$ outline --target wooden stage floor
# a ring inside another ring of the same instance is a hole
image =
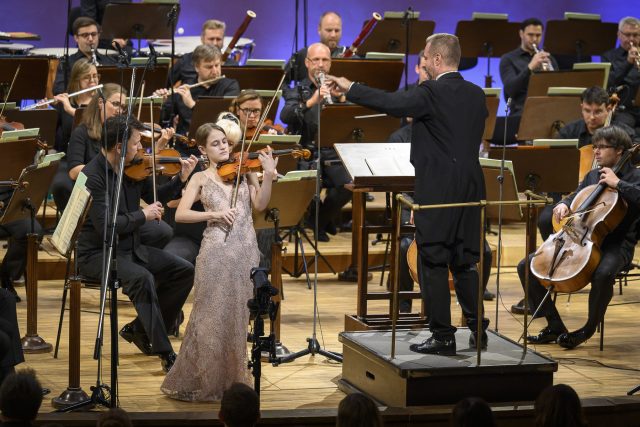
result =
[[[638,332],[638,310],[640,306],[640,284],[631,281],[620,296],[617,289],[606,316],[605,350],[600,352],[598,335],[576,349],[568,351],[554,345],[537,346],[536,350],[559,361],[559,370],[555,377],[555,383],[567,383],[574,387],[582,398],[601,396],[620,396],[640,383],[640,338]],[[275,367],[263,363],[262,392],[262,409],[277,410],[315,408],[335,408],[344,395],[336,385],[341,373],[341,365],[321,357],[305,356],[293,362]],[[165,397],[159,388],[164,376],[158,358],[141,355],[135,346],[120,339],[119,403],[125,410],[138,412],[207,411],[218,409],[215,403],[184,403]],[[342,352],[337,336],[343,329],[345,314],[354,314],[356,304],[356,284],[339,282],[333,274],[320,274],[318,280],[318,340],[327,350]],[[293,352],[306,347],[306,338],[312,334],[312,313],[313,291],[308,289],[303,278],[295,279],[284,276],[285,300],[282,305],[282,342]],[[57,396],[67,387],[68,348],[66,318],[60,356],[54,360],[52,353],[26,355],[26,363],[20,366],[35,369],[44,386],[53,390],[42,406],[41,412],[52,412],[50,398]],[[512,260],[501,270],[501,296],[498,307],[500,333],[517,340],[522,331],[522,316],[511,316],[507,309],[521,298],[522,292]],[[39,281],[39,334],[50,343],[54,343],[60,307],[62,281]],[[97,368],[92,356],[97,324],[97,314],[82,312],[82,350],[81,385],[86,392],[95,382]],[[581,326],[586,318],[587,294],[586,290],[572,295],[570,301],[566,295],[559,295],[557,305],[568,327],[573,330]],[[505,237],[505,253],[508,245],[516,246],[523,241],[523,227],[514,224],[508,228]],[[82,289],[83,308],[97,311],[99,291]],[[120,326],[132,319],[135,311],[124,296],[120,294]],[[350,233],[341,233],[323,247],[350,249]],[[109,383],[109,336],[107,327],[103,373],[105,382]],[[17,305],[21,331],[26,332],[26,302]],[[491,321],[491,328],[495,328],[496,304],[494,300],[485,306]],[[380,273],[375,273],[369,287],[379,289]],[[452,297],[453,319],[459,319],[459,309]],[[371,306],[383,313],[386,304],[374,301]],[[496,292],[495,268],[488,288]],[[537,333],[544,321],[536,320],[531,329]],[[172,338],[175,349],[179,350],[181,338]],[[187,318],[191,308],[191,298],[185,307]],[[24,297],[24,287],[17,290]],[[511,260],[519,258],[511,254]]]

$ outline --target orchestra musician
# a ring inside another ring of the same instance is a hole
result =
[[[171,67],[171,74],[169,78],[169,85],[179,82],[183,84],[191,84],[197,82],[197,74],[193,60],[193,51],[184,55]],[[222,52],[226,26],[224,22],[214,19],[209,19],[202,24],[201,41],[202,45],[207,45],[216,47]],[[235,61],[230,57],[225,61],[224,65],[237,65]]]
[[[540,344],[557,342],[560,346],[570,349],[579,345],[591,337],[595,332],[599,323],[603,320],[608,305],[613,295],[613,290],[616,274],[632,261],[635,246],[637,242],[638,222],[640,210],[640,171],[628,163],[616,174],[612,169],[631,145],[631,140],[627,132],[615,126],[599,128],[592,137],[594,151],[599,168],[591,171],[587,174],[574,193],[564,199],[553,208],[553,215],[559,220],[570,214],[569,208],[576,194],[585,187],[593,184],[604,183],[610,188],[618,191],[619,195],[627,203],[627,211],[621,223],[605,237],[601,247],[602,257],[590,280],[591,284],[588,303],[588,317],[584,326],[573,332],[568,332],[551,298],[545,299],[536,317],[545,317],[547,324],[538,334],[526,337],[529,343]],[[529,299],[530,309],[533,313],[543,300],[546,289],[532,273],[529,277]],[[518,272],[523,288],[525,284],[525,262],[530,262],[533,254],[518,264]]]
[[[640,126],[640,107],[633,102],[637,95],[640,85],[640,19],[630,16],[626,16],[619,21],[617,36],[620,43],[618,47],[603,53],[601,58],[602,62],[607,62],[611,63],[611,67],[608,80],[608,89],[616,88],[622,85],[626,85],[629,89],[621,93],[621,103],[625,108],[617,114],[619,121],[633,128]]]
[[[73,24],[73,37],[77,44],[78,48],[77,52],[69,56],[68,69],[70,73],[75,62],[82,58],[86,58],[92,62],[92,48],[96,51],[94,53],[98,64],[103,65],[116,65],[116,60],[97,51],[100,28],[96,21],[87,17],[78,17]],[[65,81],[69,81],[69,76],[65,74],[65,67],[62,60],[57,68],[53,89],[54,96],[65,91]]]
[[[161,359],[163,371],[168,372],[176,357],[166,331],[173,326],[192,287],[194,270],[190,263],[167,251],[146,245],[141,242],[140,229],[143,224],[159,220],[162,216],[162,202],[180,197],[182,189],[198,161],[192,156],[185,160],[181,159],[181,173],[157,188],[158,200],[154,202],[151,176],[139,182],[124,177],[120,193],[121,198],[116,224],[117,242],[117,272],[124,292],[134,304],[138,317],[121,329],[120,334],[124,339],[135,344],[143,353],[158,355]],[[137,120],[120,115],[106,119],[105,147],[81,170],[87,177],[86,185],[92,196],[93,200],[78,240],[78,263],[81,274],[97,280],[102,276],[105,223],[107,219],[105,213],[111,194],[106,193],[106,188],[112,188],[118,174],[124,172],[119,170],[119,159],[124,146],[122,139],[126,126],[130,131],[125,153],[125,166],[131,164],[140,149],[140,131],[144,128]],[[142,198],[149,204],[141,210],[140,205]]]
[[[110,118],[123,113],[126,107],[126,91],[118,85],[113,83],[108,83],[103,86],[102,93],[106,102],[104,104],[100,94],[95,94],[83,112],[82,121],[73,131],[69,141],[67,153],[67,168],[68,176],[71,181],[68,185],[69,193],[65,195],[68,201],[73,184],[86,165],[101,152],[104,122]],[[173,232],[170,226],[164,221],[151,221],[141,225],[140,232],[142,241],[145,245],[163,248],[171,239]],[[166,145],[173,134],[173,130],[169,128],[162,131],[162,135],[157,142],[158,149]]]
[[[285,87],[283,93],[285,103],[279,118],[288,126],[289,134],[301,134],[301,145],[305,148],[315,151],[314,141],[316,140],[318,128],[318,111],[329,95],[334,103],[345,102],[345,97],[343,93],[337,90],[329,88],[328,84],[321,85],[316,81],[319,73],[329,73],[331,65],[331,53],[329,47],[322,43],[315,43],[308,47],[306,61],[307,75],[298,82],[294,88]],[[343,186],[351,181],[348,173],[342,164],[322,166],[322,182],[327,188],[327,195],[320,205],[318,233],[318,241],[330,241],[327,233],[336,234],[338,217],[343,206],[351,200],[351,192]],[[321,156],[323,161],[332,160],[338,160],[337,154],[332,147],[322,148]],[[301,160],[302,167],[309,167]]]
[[[452,34],[439,33],[427,37],[424,57],[429,79],[411,90],[389,93],[350,81],[343,77],[327,77],[339,90],[344,91],[349,101],[398,117],[407,116],[412,117],[411,160],[415,168],[415,202],[419,204],[432,204],[479,201],[485,197],[484,181],[478,158],[478,149],[484,129],[485,120],[488,114],[482,89],[464,80],[457,70],[461,54],[458,38]],[[428,354],[452,355],[456,353],[455,327],[451,324],[450,295],[448,281],[449,269],[453,275],[457,297],[470,329],[469,345],[475,349],[478,312],[478,275],[476,264],[479,259],[479,234],[480,210],[475,207],[426,210],[414,212],[419,257],[418,264],[424,304],[429,306],[431,337],[420,344],[410,345],[412,351]],[[483,319],[483,331],[480,346],[484,348],[487,343],[486,329],[489,319]],[[464,123],[459,122],[458,117],[465,117]]]
[[[229,110],[239,119],[239,126],[242,131],[247,133],[246,139],[251,138],[256,131],[257,125],[261,117],[264,107],[262,98],[256,90],[250,89],[242,91],[231,103]],[[283,130],[279,127],[273,126],[268,118],[259,133],[274,134],[283,134]]]
[[[318,26],[318,34],[320,38],[320,42],[328,47],[332,58],[338,57],[344,53],[345,47],[340,45],[342,33],[342,20],[340,15],[334,11],[326,11],[321,15]],[[292,55],[285,68],[286,77],[284,85],[289,86],[291,81],[296,82],[305,79],[308,73],[306,64],[307,52],[306,46]]]
[[[53,105],[58,114],[55,143],[54,147],[57,152],[66,152],[73,127],[74,117],[77,108],[88,105],[93,96],[93,92],[86,92],[71,98],[67,94],[98,85],[100,77],[95,66],[87,58],[82,58],[75,63],[72,69],[69,84],[66,92],[53,96],[57,102]],[[67,170],[67,157],[60,160],[58,170],[53,180],[51,190],[56,206],[60,212],[64,211],[73,187],[73,181],[69,178]]]
[[[215,82],[194,87],[184,84],[175,89],[173,97],[169,97],[163,106],[162,115],[163,121],[172,123],[174,107],[177,113],[178,121],[176,131],[185,136],[188,132],[194,107],[198,98],[202,96],[237,96],[240,92],[239,83],[234,79],[222,78]],[[193,52],[193,62],[197,75],[197,84],[208,80],[221,77],[221,52],[218,47],[206,45],[200,45]],[[184,155],[200,155],[197,149],[188,147],[183,143],[177,141],[175,147]],[[168,95],[168,90],[156,91],[164,96]]]

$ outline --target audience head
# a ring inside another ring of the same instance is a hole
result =
[[[423,54],[423,62],[430,80],[436,79],[437,76],[445,72],[457,70],[458,65],[460,61],[461,53],[460,46],[458,38],[454,35],[446,33],[437,33],[430,36],[426,39],[426,45]]]
[[[91,48],[97,49],[100,35],[100,27],[94,19],[82,16],[75,20],[72,26],[73,37],[77,44],[79,50],[87,56],[91,55]]]
[[[197,46],[193,53],[192,62],[198,75],[198,81],[203,81],[219,77],[221,76],[221,61],[222,53],[218,47],[204,44]]]
[[[202,27],[201,37],[201,41],[203,45],[215,46],[222,51],[223,46],[225,31],[226,26],[224,22],[214,19],[210,19],[205,21]]]
[[[260,417],[259,398],[256,392],[250,387],[245,384],[239,383],[234,383],[224,392],[219,413],[220,420],[228,427],[252,427],[256,425]]]
[[[604,125],[611,108],[608,106],[609,102],[609,97],[606,91],[602,87],[594,86],[584,90],[581,96],[581,110],[583,119],[588,129],[589,133],[593,133],[597,129]]]
[[[132,423],[130,418],[128,414],[125,410],[118,408],[111,408],[107,411],[103,412],[99,415],[97,423],[97,427],[132,427]]]
[[[99,83],[100,75],[98,74],[96,66],[91,63],[87,58],[82,58],[75,62],[71,70],[70,77],[67,89],[67,93],[73,93],[86,88],[100,84]]]
[[[40,383],[37,379],[34,371],[30,369],[26,369],[12,374],[5,379],[0,387],[0,412],[4,421],[30,421],[35,420],[42,402],[42,387]]]
[[[496,425],[492,411],[488,404],[481,398],[470,397],[463,399],[456,404],[452,411],[451,422],[452,427],[493,427]]]
[[[619,22],[617,35],[620,42],[620,46],[627,51],[631,48],[631,44],[637,48],[640,43],[640,21],[637,17],[628,16],[623,18]]]
[[[542,37],[543,28],[544,28],[542,21],[536,18],[528,18],[521,22],[520,27],[519,34],[521,41],[521,48],[530,53],[532,53],[536,50],[532,47],[534,43],[539,49],[540,42]]]
[[[342,21],[340,16],[337,12],[331,11],[327,11],[321,15],[318,27],[318,32],[321,43],[329,47],[329,49],[335,49],[339,45],[342,33]]]
[[[536,400],[534,405],[535,417],[535,427],[581,427],[586,425],[582,412],[580,400],[574,389],[567,385],[563,384],[558,384],[549,387],[542,391]]]
[[[340,403],[338,409],[337,420],[336,427],[379,427],[383,426],[383,422],[379,410],[373,401],[365,395],[360,393],[354,393],[346,396]]]
[[[305,59],[305,64],[308,70],[308,76],[311,81],[315,83],[315,80],[318,73],[322,72],[326,74],[330,72],[331,64],[331,53],[329,48],[324,43],[314,43],[307,48],[307,56]]]

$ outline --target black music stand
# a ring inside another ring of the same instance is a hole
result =
[[[337,76],[345,76],[354,81],[365,84],[372,87],[387,91],[396,91],[400,84],[404,67],[403,61],[375,60],[349,59],[332,59],[330,74]]]
[[[605,74],[605,69],[593,69],[590,70],[553,71],[536,73],[530,76],[527,93],[527,97],[536,96],[546,96],[550,87],[575,87],[586,88],[594,86],[607,86],[604,80]]]
[[[172,27],[168,25],[167,18],[173,10],[173,4],[165,3],[109,3],[105,8],[102,23],[102,38],[111,40],[116,38],[133,39],[138,39],[138,52],[140,49],[140,39],[168,39],[172,38]],[[166,81],[166,75],[162,87]]]
[[[407,44],[404,35],[406,31],[406,21],[402,19],[385,18],[377,24],[358,49],[358,54],[363,56],[368,52],[406,53]],[[411,38],[408,43],[409,47],[409,54],[416,54],[425,47],[425,41],[428,36],[432,35],[435,27],[435,21],[423,21],[415,19],[410,19],[411,33]],[[337,75],[345,75],[343,74],[334,74]]]
[[[604,52],[615,47],[618,27],[617,23],[604,23],[598,20],[567,19],[569,20],[553,20],[547,21],[544,38],[545,42],[545,50],[551,52],[555,55],[566,55],[575,56],[577,62],[582,62],[595,55],[600,55]]]
[[[164,65],[157,65],[153,68],[148,68],[144,76],[145,86],[143,96],[150,96],[155,90],[165,88],[168,76],[169,68],[165,63]],[[100,66],[98,70],[101,76],[100,83],[107,83],[126,84],[131,81],[132,68],[123,68],[111,66]],[[135,76],[141,79],[141,74],[139,70]],[[137,66],[140,70],[145,67]],[[141,82],[137,85],[141,88]],[[135,95],[139,96],[138,90]],[[131,96],[134,94],[128,94]]]
[[[400,119],[377,112],[368,108],[352,104],[332,104],[323,109],[321,113],[320,130],[321,140],[320,142],[322,147],[332,147],[336,143],[365,142],[387,142],[388,136],[401,126]]]
[[[525,102],[516,138],[521,141],[537,139],[545,139],[555,137],[554,133],[568,123],[581,118],[580,97],[562,96],[533,96],[527,98]]]
[[[24,124],[26,128],[40,128],[39,134],[49,147],[53,147],[55,141],[58,111],[51,109],[46,109],[40,110],[38,109],[23,111],[16,109],[12,110],[4,111],[9,121],[16,121]]]
[[[266,90],[273,90],[280,89],[277,87],[284,71],[281,67],[264,67],[228,66],[223,66],[221,72],[225,77],[237,80],[241,90],[249,89]]]
[[[485,77],[485,87],[492,87],[493,78],[491,74],[491,57],[499,57],[511,51],[520,45],[519,30],[519,23],[509,22],[505,20],[491,19],[476,19],[469,21],[459,21],[456,26],[455,35],[460,39],[461,51],[462,57],[487,57],[487,73]]]
[[[23,99],[42,99],[46,97],[46,89],[49,71],[49,58],[14,58],[2,57],[0,60],[0,99],[4,100],[18,66],[20,66],[20,71],[7,101],[19,101]]]

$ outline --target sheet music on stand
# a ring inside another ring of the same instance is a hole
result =
[[[392,181],[394,185],[413,187],[415,172],[414,168],[410,161],[410,143],[338,143],[334,146],[355,186],[372,186],[389,185]]]
[[[68,255],[73,248],[75,238],[78,231],[77,226],[84,218],[88,209],[91,199],[91,195],[86,186],[87,176],[80,172],[75,184],[68,203],[56,228],[50,240],[55,249],[63,255]]]

